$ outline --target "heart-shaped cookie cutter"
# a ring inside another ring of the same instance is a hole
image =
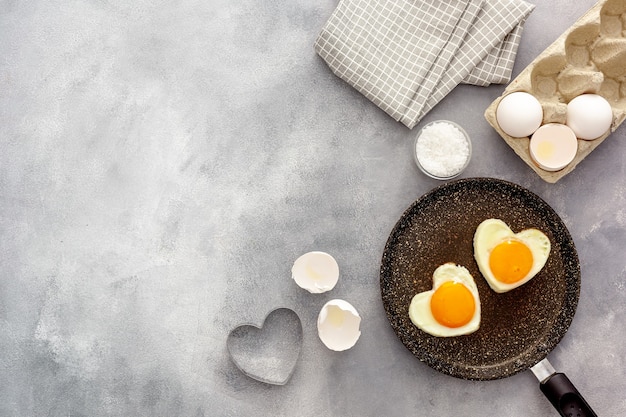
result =
[[[275,385],[284,385],[292,376],[301,352],[303,331],[300,318],[292,309],[282,307],[270,311],[260,326],[253,324],[243,324],[236,327],[230,332],[227,338],[227,348],[232,361],[245,375],[262,382]]]

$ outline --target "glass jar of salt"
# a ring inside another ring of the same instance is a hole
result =
[[[443,120],[437,120],[429,123],[422,128],[416,137],[414,144],[414,155],[416,163],[419,169],[431,178],[442,180],[452,179],[460,174],[468,165],[471,155],[471,143],[469,137],[463,128],[454,122]]]

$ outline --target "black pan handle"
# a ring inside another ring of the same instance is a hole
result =
[[[540,383],[540,389],[562,417],[597,417],[597,415],[592,409],[565,374],[561,373],[554,373],[547,379]]]

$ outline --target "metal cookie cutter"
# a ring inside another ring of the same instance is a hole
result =
[[[300,318],[293,310],[286,308],[278,308],[271,311],[266,317],[261,326],[254,324],[242,324],[233,329],[229,334],[227,340],[227,348],[230,356],[235,365],[246,375],[256,380],[273,385],[284,385],[289,380],[293,373],[301,351],[303,332]]]

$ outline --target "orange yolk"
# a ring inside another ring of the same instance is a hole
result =
[[[510,239],[498,244],[491,252],[489,260],[489,266],[495,278],[499,281],[508,284],[514,283],[524,278],[528,274],[532,267],[533,263],[533,258],[531,250],[523,243],[517,240]]]
[[[430,305],[433,316],[437,322],[447,327],[456,328],[465,325],[472,319],[475,309],[475,301],[473,296],[469,289],[464,285],[460,283],[452,281],[447,281],[440,285],[432,295]]]

